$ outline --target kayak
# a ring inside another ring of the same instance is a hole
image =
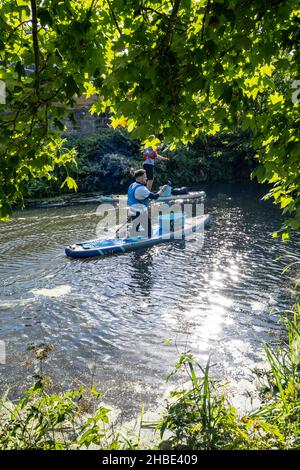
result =
[[[184,237],[198,231],[207,226],[210,222],[211,216],[207,214],[189,218],[184,221],[184,227],[171,232],[162,234],[158,226],[154,227],[152,239],[141,236],[130,238],[99,239],[95,240],[91,240],[74,244],[65,249],[65,254],[70,257],[75,258],[83,258],[116,254],[121,254],[126,252],[144,248],[148,248],[159,244],[178,240],[179,235],[183,233]]]
[[[165,196],[161,196],[154,202],[165,202],[186,199],[202,199],[206,197],[206,193],[203,191],[197,191],[193,192],[189,192],[188,194]],[[115,204],[120,202],[121,201],[127,201],[127,196],[122,195],[118,197],[108,196],[101,196],[100,198],[100,202],[103,203],[110,203]]]

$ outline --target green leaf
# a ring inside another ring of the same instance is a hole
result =
[[[295,200],[291,197],[282,197],[280,200],[280,207],[283,209],[284,208],[293,202]]]
[[[12,215],[12,211],[11,206],[7,203],[1,203],[1,200],[0,202],[0,221],[7,221],[10,216]]]
[[[64,128],[66,128],[64,123],[58,119],[56,117],[53,122],[55,126],[59,128],[62,131],[66,129]]]
[[[284,99],[282,95],[277,92],[275,92],[269,96],[269,99],[272,105],[282,104],[284,103]]]
[[[39,8],[38,13],[38,17],[42,26],[47,26],[45,25],[53,26],[53,19],[49,11],[50,10],[48,10],[44,8]]]
[[[286,232],[283,232],[282,235],[282,241],[286,242],[287,241],[290,239],[290,234]]]
[[[80,90],[73,76],[68,76],[66,80],[65,88],[66,90],[67,97],[70,98],[74,96],[76,94],[80,95]]]
[[[259,180],[257,181],[263,182],[265,181],[266,173],[266,169],[263,165],[259,165],[252,173],[252,178],[255,177]]]
[[[300,156],[300,141],[289,141],[287,145],[287,152],[292,155],[299,156]]]
[[[22,76],[24,76],[25,78],[26,75],[24,66],[21,61],[18,61],[15,66],[15,70],[18,74],[18,78],[20,81]]]
[[[223,89],[223,91],[220,97],[220,99],[226,102],[226,103],[230,103],[232,99],[233,93],[232,87],[228,85],[225,85]]]
[[[70,190],[75,189],[73,190],[77,191],[78,187],[75,180],[72,178],[68,176],[61,185],[60,187],[63,188],[66,183],[67,185]]]

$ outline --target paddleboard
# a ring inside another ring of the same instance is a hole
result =
[[[139,236],[132,238],[124,238],[102,239],[91,240],[74,244],[65,249],[65,253],[68,257],[77,258],[84,258],[98,256],[105,256],[115,254],[122,254],[126,252],[154,246],[159,244],[178,240],[177,236],[184,232],[184,236],[187,236],[205,227],[210,223],[211,217],[208,213],[203,215],[186,219],[184,223],[184,229],[180,229],[168,234],[164,233],[163,235],[159,234],[159,230],[158,226],[154,227],[153,232],[153,238],[148,238],[141,236]]]

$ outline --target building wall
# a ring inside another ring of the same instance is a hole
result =
[[[108,127],[110,120],[110,114],[108,110],[104,113],[100,115],[90,115],[89,110],[92,105],[97,99],[94,95],[87,100],[84,96],[77,99],[74,107],[70,110],[73,114],[76,124],[73,124],[71,120],[64,120],[64,122],[67,127],[67,132],[75,132],[84,135],[96,134],[99,128]]]

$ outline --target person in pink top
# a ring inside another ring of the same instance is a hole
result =
[[[164,160],[166,161],[170,159],[166,157],[160,156],[157,152],[152,146],[144,148],[143,153],[144,161],[143,168],[145,169],[147,178],[147,187],[150,192],[152,189],[153,182],[154,178],[154,167],[155,161],[156,159],[160,160]],[[155,135],[150,135],[149,140],[155,139]],[[157,147],[157,150],[161,148]]]

